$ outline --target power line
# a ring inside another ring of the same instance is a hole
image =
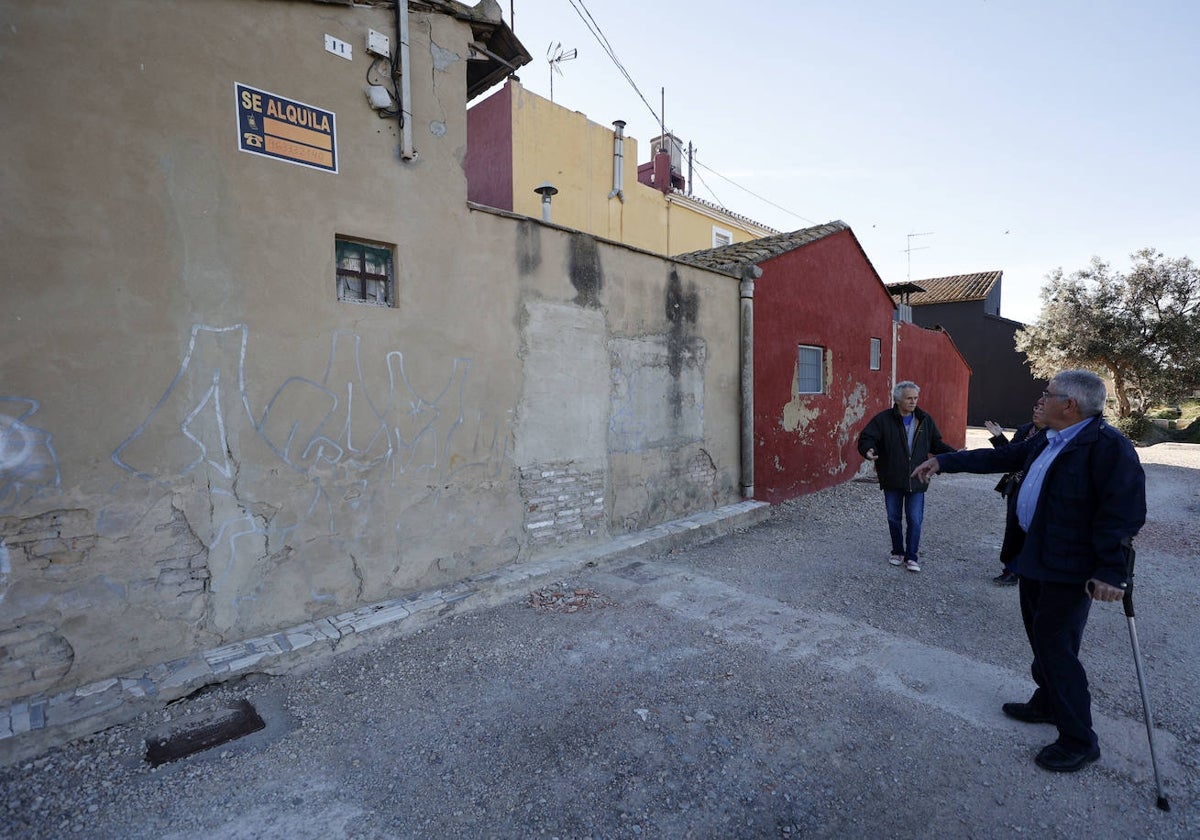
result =
[[[622,63],[617,57],[615,51],[586,6],[583,0],[569,0],[573,8],[620,72],[624,77],[654,117],[656,123],[661,125],[663,121],[644,96]]]
[[[722,179],[759,200],[794,217],[813,225],[820,224],[817,222],[809,219],[762,196],[757,194],[711,168],[696,159],[694,165],[704,168],[714,175]]]
[[[695,177],[699,180],[713,197],[718,205],[724,206],[724,203],[716,196],[715,192],[708,184],[699,173],[695,173]]]
[[[665,133],[670,133],[663,124],[663,120],[646,99],[631,76],[617,56],[615,51],[583,0],[568,0],[573,8],[604,51],[644,104]],[[718,172],[698,161],[693,161],[699,166],[759,200],[789,215],[813,225],[818,223],[765,198],[744,187]],[[696,176],[719,204],[724,205],[698,172]]]

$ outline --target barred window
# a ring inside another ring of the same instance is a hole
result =
[[[336,237],[336,280],[338,300],[380,306],[394,306],[393,251],[389,246]]]

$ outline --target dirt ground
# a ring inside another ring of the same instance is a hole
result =
[[[998,710],[1002,701],[1027,699],[1032,687],[1015,589],[994,586],[1004,506],[987,476],[937,476],[929,494],[920,574],[891,567],[881,497],[875,485],[856,481],[776,507],[770,521],[706,544],[669,552],[647,550],[538,587],[506,604],[450,618],[429,628],[285,677],[256,676],[201,693],[172,706],[0,771],[0,834],[6,837],[183,838],[928,838],[1192,838],[1200,836],[1200,536],[1200,446],[1168,443],[1138,450],[1148,474],[1150,521],[1138,539],[1137,626],[1156,723],[1157,754],[1170,813],[1155,808],[1156,790],[1126,619],[1119,605],[1096,605],[1083,644],[1103,758],[1078,774],[1050,775],[1031,761],[1055,730],[1008,720]],[[153,769],[145,760],[147,735],[170,720],[215,709],[248,698],[267,723],[261,732]]]

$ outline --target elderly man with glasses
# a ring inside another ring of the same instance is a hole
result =
[[[1029,701],[1002,704],[1004,714],[1028,724],[1053,723],[1058,728],[1058,738],[1039,752],[1034,761],[1045,770],[1073,773],[1101,757],[1092,721],[1087,676],[1078,655],[1092,600],[1121,601],[1128,582],[1127,548],[1146,520],[1145,476],[1135,450],[1127,438],[1102,420],[1106,391],[1103,379],[1088,371],[1068,369],[1053,377],[1039,402],[1047,428],[1046,437],[997,449],[979,449],[934,456],[917,467],[913,476],[926,481],[939,472],[995,473],[1025,470],[1015,510],[1026,539],[1014,562],[1018,577],[1022,617],[1033,655],[1031,671],[1036,687]]]

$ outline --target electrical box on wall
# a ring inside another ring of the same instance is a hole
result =
[[[384,34],[374,30],[370,29],[367,36],[367,52],[378,57],[391,58],[390,45],[390,39]]]

